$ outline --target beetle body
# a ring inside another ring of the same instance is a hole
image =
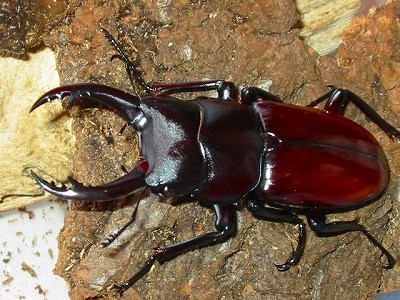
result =
[[[389,170],[385,156],[377,140],[364,128],[343,116],[347,104],[351,102],[390,136],[400,138],[400,131],[388,123],[365,102],[351,91],[335,88],[305,107],[286,104],[270,93],[255,87],[243,88],[239,96],[235,85],[231,82],[216,80],[184,83],[148,85],[140,76],[133,64],[108,32],[103,29],[105,36],[117,50],[124,61],[130,80],[139,82],[148,93],[142,97],[137,93],[132,95],[108,86],[88,83],[63,86],[47,92],[33,106],[31,111],[47,102],[69,96],[67,107],[75,104],[77,98],[89,98],[117,111],[125,120],[139,132],[142,158],[135,168],[117,180],[100,186],[85,186],[70,178],[71,187],[59,187],[44,180],[32,172],[33,177],[44,190],[62,198],[74,200],[113,200],[133,193],[141,187],[149,187],[152,192],[165,197],[176,196],[188,196],[204,205],[212,208],[216,216],[215,226],[216,230],[176,244],[154,248],[155,252],[135,275],[121,284],[114,286],[122,292],[131,286],[150,270],[155,261],[162,263],[188,251],[226,241],[236,233],[236,207],[243,203],[254,216],[272,221],[289,223],[299,225],[298,245],[287,261],[275,266],[283,272],[299,261],[305,245],[305,225],[296,213],[305,214],[310,228],[320,235],[337,235],[353,231],[360,231],[385,255],[388,261],[386,268],[392,268],[396,261],[389,251],[361,225],[354,221],[325,222],[325,215],[332,212],[355,209],[378,198],[388,184]],[[177,93],[205,91],[216,90],[218,94],[217,98],[199,97],[190,101],[183,101],[171,95]],[[111,244],[125,228],[134,221],[134,216],[122,229],[108,238],[102,245]],[[311,108],[324,101],[326,102],[324,109]]]
[[[149,168],[146,174],[146,182],[153,192],[165,196],[177,195],[181,196],[189,194],[207,206],[211,203],[224,204],[236,202],[254,188],[268,204],[300,208],[345,209],[357,206],[376,198],[386,187],[389,177],[389,171],[385,156],[378,142],[368,131],[354,122],[344,117],[327,113],[318,109],[306,108],[264,100],[256,102],[249,106],[234,102],[211,99],[197,99],[185,102],[175,98],[164,98],[144,97],[139,108],[144,112],[149,123],[141,133],[143,155],[149,163]]]

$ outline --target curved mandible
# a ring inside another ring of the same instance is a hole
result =
[[[141,114],[138,108],[140,101],[137,97],[118,89],[105,85],[93,83],[84,83],[82,84],[76,84],[61,86],[51,90],[42,95],[33,105],[29,112],[31,112],[40,106],[56,99],[62,101],[65,97],[69,96],[67,103],[67,107],[71,107],[75,104],[77,99],[82,98],[90,99],[101,104],[105,105],[110,108],[115,110],[130,123],[134,123],[133,121]]]
[[[118,199],[131,194],[139,188],[146,186],[145,179],[145,174],[147,170],[147,162],[142,160],[134,169],[123,176],[109,183],[98,186],[86,186],[69,176],[69,180],[71,185],[69,188],[65,185],[58,187],[52,182],[47,181],[38,176],[35,172],[31,171],[31,175],[44,190],[56,196],[64,199],[75,200],[98,201],[108,201]]]

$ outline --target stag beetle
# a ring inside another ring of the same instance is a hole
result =
[[[46,93],[32,106],[31,111],[48,102],[68,96],[67,107],[73,106],[78,98],[90,99],[117,111],[140,135],[142,158],[134,169],[115,181],[99,186],[85,186],[70,177],[70,187],[64,186],[60,187],[41,178],[32,171],[32,176],[44,190],[61,198],[75,200],[112,200],[132,194],[141,187],[149,187],[152,192],[164,197],[185,196],[198,200],[200,204],[212,208],[216,216],[216,231],[204,234],[179,243],[154,248],[154,253],[133,277],[116,286],[122,293],[148,272],[155,261],[163,263],[189,251],[225,241],[236,233],[236,208],[238,203],[244,203],[249,211],[256,217],[277,222],[286,222],[299,226],[298,244],[286,262],[275,265],[281,272],[298,263],[305,245],[306,229],[298,214],[305,215],[311,229],[321,236],[333,236],[354,231],[362,232],[387,258],[386,268],[393,268],[395,260],[388,250],[357,221],[325,222],[326,214],[354,210],[377,199],[386,188],[389,178],[388,164],[381,146],[371,133],[356,123],[342,116],[349,101],[391,137],[400,138],[400,131],[387,122],[363,100],[351,91],[331,86],[331,90],[305,107],[301,107],[284,103],[275,95],[256,87],[242,88],[240,96],[234,83],[222,80],[182,83],[149,85],[142,78],[132,62],[109,32],[102,28],[103,35],[119,53],[135,91],[133,95],[106,85],[89,83],[61,86]],[[216,90],[218,98],[199,97],[189,101],[183,101],[170,95],[177,93],[205,91]],[[132,221],[108,238],[103,245],[109,245]],[[135,81],[139,83],[148,94],[141,96],[135,89]],[[313,108],[323,101],[327,101],[323,109]]]

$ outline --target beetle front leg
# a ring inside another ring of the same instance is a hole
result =
[[[315,211],[308,214],[307,217],[308,223],[311,229],[319,235],[322,236],[335,236],[350,232],[358,231],[363,233],[376,247],[378,247],[387,258],[388,264],[383,268],[389,269],[393,268],[396,262],[395,258],[391,255],[389,251],[375,238],[369,233],[363,225],[357,223],[357,221],[340,221],[336,222],[326,223],[325,215]]]
[[[118,57],[122,59],[125,64],[125,68],[133,88],[136,93],[136,90],[134,82],[135,80],[141,84],[145,89],[148,92],[152,92],[153,88],[148,84],[146,82],[141,76],[140,73],[135,66],[123,49],[122,47],[117,41],[105,28],[101,28],[100,30],[109,43],[118,51],[119,55],[117,55]],[[114,56],[110,59],[112,59],[116,56]]]
[[[182,242],[166,246],[155,247],[154,249],[155,253],[147,260],[142,268],[131,278],[120,284],[115,284],[114,287],[121,293],[122,293],[133,285],[142,277],[149,272],[153,264],[157,261],[161,264],[187,252],[226,241],[235,234],[237,223],[235,210],[233,206],[222,206],[214,204],[213,209],[216,215],[216,219],[215,226],[217,231],[204,234]]]
[[[247,203],[247,208],[254,216],[264,218],[276,222],[284,222],[294,224],[299,226],[298,244],[296,248],[293,252],[291,256],[285,263],[281,264],[275,264],[276,268],[280,271],[286,271],[290,269],[290,267],[297,264],[303,252],[305,245],[306,235],[306,231],[305,226],[301,219],[293,213],[273,208],[266,207],[260,204],[257,200],[249,199]]]
[[[197,82],[179,83],[165,84],[156,83],[152,86],[146,83],[133,63],[125,52],[122,47],[110,33],[105,28],[101,28],[101,31],[105,37],[109,42],[119,53],[118,57],[124,61],[126,70],[134,90],[136,91],[134,81],[138,82],[144,87],[147,92],[153,92],[155,96],[169,95],[176,93],[193,92],[200,91],[217,90],[219,99],[238,101],[238,92],[235,83],[221,80],[201,81]]]
[[[229,81],[219,80],[211,80],[207,81],[190,82],[182,83],[173,83],[169,84],[161,83],[154,83],[154,95],[159,96],[168,95],[176,93],[195,92],[208,91],[212,90],[216,90],[218,94],[218,99],[234,101],[238,101],[238,91],[234,83]]]

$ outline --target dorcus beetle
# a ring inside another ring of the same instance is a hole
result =
[[[388,123],[365,102],[351,91],[332,87],[328,93],[314,101],[307,107],[284,104],[279,98],[257,87],[249,87],[241,90],[240,99],[235,84],[221,80],[198,82],[148,85],[116,41],[106,30],[101,29],[107,39],[115,48],[123,61],[133,86],[137,80],[148,93],[141,97],[137,92],[133,95],[105,85],[86,83],[58,87],[46,93],[32,106],[32,111],[46,102],[70,96],[66,106],[73,106],[77,98],[89,98],[115,110],[140,133],[142,158],[135,168],[119,179],[104,185],[86,187],[72,178],[70,187],[58,187],[32,172],[33,177],[44,190],[64,199],[93,200],[112,200],[132,194],[141,187],[149,187],[153,193],[163,196],[188,196],[213,209],[216,215],[215,231],[172,245],[156,247],[154,253],[135,276],[116,286],[120,291],[126,290],[150,270],[155,261],[162,263],[188,251],[225,241],[234,235],[236,230],[236,208],[238,203],[245,203],[247,208],[254,216],[264,219],[298,225],[299,234],[297,247],[287,261],[275,266],[283,272],[298,262],[304,249],[306,232],[304,223],[296,214],[304,214],[311,229],[321,236],[332,236],[359,230],[386,256],[388,262],[385,268],[393,268],[395,259],[381,243],[356,221],[341,221],[326,223],[325,216],[329,213],[352,210],[368,204],[379,197],[386,187],[389,179],[389,169],[383,150],[375,138],[364,128],[343,116],[347,104],[351,102],[391,137],[400,138],[400,131]],[[183,101],[171,96],[172,93],[217,90],[218,98],[200,97],[190,101]],[[125,227],[107,239],[104,245],[111,244]],[[323,110],[311,108],[324,101],[327,101]]]

